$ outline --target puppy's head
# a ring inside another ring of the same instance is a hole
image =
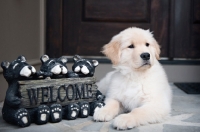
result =
[[[144,30],[139,28],[133,27],[134,28],[130,28],[126,29],[118,34],[112,38],[110,42],[103,47],[103,49],[102,53],[103,53],[112,61],[113,65],[117,66],[121,65],[123,66],[127,66],[136,69],[145,69],[150,67],[155,63],[153,62],[159,59],[160,49],[158,44],[154,38],[153,37],[152,33],[148,30]]]

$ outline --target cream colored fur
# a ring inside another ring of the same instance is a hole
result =
[[[138,28],[133,27],[124,30],[117,35],[113,37],[111,41],[103,47],[103,53],[113,62],[113,66],[115,70],[109,73],[97,84],[99,89],[102,93],[106,95],[105,106],[94,113],[93,120],[100,121],[109,121],[113,119],[113,127],[119,129],[127,129],[146,124],[151,123],[155,123],[164,121],[170,114],[172,93],[164,70],[158,61],[160,52],[159,46],[153,36],[149,31]],[[150,53],[150,61],[145,61],[139,56],[143,53]],[[133,44],[135,48],[130,48],[128,47]],[[146,46],[148,42],[149,46]]]

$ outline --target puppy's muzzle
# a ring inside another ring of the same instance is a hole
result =
[[[150,54],[146,52],[144,53],[143,53],[139,56],[144,60],[149,60],[150,58]]]

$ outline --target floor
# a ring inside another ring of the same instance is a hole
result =
[[[171,118],[168,120],[162,123],[156,124],[152,124],[135,128],[131,129],[132,130],[127,130],[127,132],[177,132],[200,132],[200,95],[189,95],[185,93],[179,89],[173,84],[172,83],[170,84],[173,90],[173,98]],[[93,121],[91,116],[87,118],[79,118],[75,120],[62,120],[61,122],[57,123],[48,123],[44,125],[40,125],[32,124],[28,127],[24,128],[20,128],[6,123],[2,118],[1,111],[0,114],[0,132],[54,132],[58,132],[56,131],[63,132],[99,132],[97,131],[104,132],[114,132],[118,130],[113,129],[111,123],[113,121],[107,122],[95,122]],[[0,109],[2,108],[2,104],[1,102]]]

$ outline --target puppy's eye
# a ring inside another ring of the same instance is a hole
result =
[[[134,45],[132,43],[129,47],[128,45],[128,48],[134,48]]]
[[[149,47],[149,43],[146,43],[146,46]]]

